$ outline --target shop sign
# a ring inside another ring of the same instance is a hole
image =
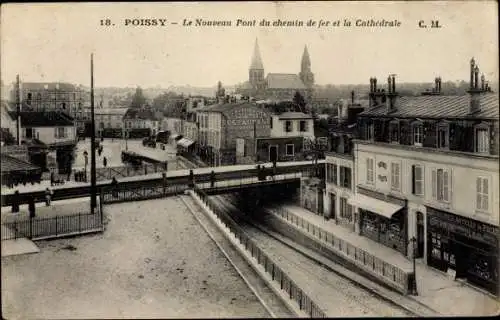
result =
[[[440,211],[436,213],[429,214],[429,222],[430,226],[438,227],[463,236],[492,244],[492,245],[496,246],[498,241],[497,236],[497,227],[489,225],[466,218]]]

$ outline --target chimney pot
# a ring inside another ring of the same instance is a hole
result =
[[[391,80],[391,76],[389,76],[388,79],[388,93],[391,93],[391,86],[392,88]]]
[[[396,93],[396,86],[395,75],[392,75],[392,93]]]

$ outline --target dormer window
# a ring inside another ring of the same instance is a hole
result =
[[[390,138],[390,142],[393,143],[399,143],[400,134],[399,129],[399,124],[398,120],[394,120],[390,122],[389,126]]]
[[[438,125],[437,132],[437,147],[440,148],[445,149],[449,148],[449,126],[447,123],[443,123]]]
[[[374,125],[372,124],[367,124],[365,128],[365,134],[366,140],[373,140],[374,134]]]
[[[480,153],[489,154],[489,129],[487,125],[481,124],[477,126],[476,127],[474,131],[475,135],[475,152]]]
[[[413,124],[413,144],[416,146],[422,146],[423,140],[423,125],[421,122],[417,122]]]

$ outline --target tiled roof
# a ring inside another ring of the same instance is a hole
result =
[[[94,111],[96,115],[125,115],[128,110],[127,108],[96,108]]]
[[[21,127],[43,127],[66,126],[72,126],[74,123],[72,117],[64,113],[56,111],[20,111],[21,121]],[[16,119],[16,111],[10,111],[9,113],[12,119]]]
[[[267,88],[272,89],[305,89],[305,86],[297,74],[292,74],[272,73],[267,74]]]
[[[51,90],[72,91],[76,91],[78,87],[74,85],[69,83],[62,83],[52,82],[48,83],[40,82],[22,82],[21,86],[23,90]]]
[[[238,107],[245,107],[243,106],[250,107],[256,107],[256,105],[248,102],[239,102],[235,103],[229,103],[217,104],[205,106],[197,111],[202,112],[221,112],[223,113],[231,110]]]
[[[9,172],[18,171],[22,171],[41,170],[40,168],[30,163],[2,153],[0,156],[1,158],[1,169],[2,173]]]
[[[154,120],[157,120],[155,116],[155,112],[153,110],[149,109],[142,109],[128,108],[124,116],[125,118],[130,119]]]
[[[499,115],[499,98],[497,94],[491,93],[486,93],[481,95],[480,100],[480,111],[476,112],[472,115],[469,113],[470,99],[470,95],[456,96],[429,96],[407,97],[398,97],[396,101],[396,110],[387,115],[385,104],[371,108],[359,114],[361,116],[384,116],[408,118],[412,117],[433,118],[464,118],[468,117],[481,118],[494,118],[498,119]]]
[[[285,112],[279,115],[279,119],[312,119],[312,117],[311,115],[300,112]]]

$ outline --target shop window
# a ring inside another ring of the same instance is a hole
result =
[[[487,127],[482,125],[475,128],[475,148],[476,152],[480,153],[484,153],[488,154],[489,152],[489,131]]]
[[[353,214],[352,206],[348,204],[348,202],[346,198],[340,197],[340,203],[339,201],[340,209],[340,217],[345,219],[349,221],[352,221],[352,212]]]
[[[374,184],[374,159],[372,158],[367,158],[366,161],[366,183],[369,184]]]
[[[416,146],[422,146],[423,138],[423,127],[422,123],[418,122],[413,125],[413,144]]]
[[[451,175],[449,171],[444,169],[438,169],[432,171],[432,196],[434,200],[445,202],[449,202],[451,193]]]
[[[438,126],[437,133],[437,140],[438,148],[440,148],[447,149],[449,146],[449,126],[446,124],[442,124]]]
[[[340,166],[339,171],[339,185],[342,187],[347,188],[351,188],[351,169],[346,167]]]
[[[400,164],[396,162],[392,162],[391,165],[391,189],[396,191],[400,191],[400,181],[401,177],[400,168]]]
[[[412,193],[415,195],[419,196],[423,196],[424,194],[424,170],[422,166],[418,165],[413,165],[412,168]]]
[[[286,147],[286,155],[289,156],[293,156],[294,154],[294,145],[292,144],[287,144]]]
[[[484,177],[477,177],[476,182],[476,209],[480,211],[487,212],[489,211],[489,183],[488,178]]]

